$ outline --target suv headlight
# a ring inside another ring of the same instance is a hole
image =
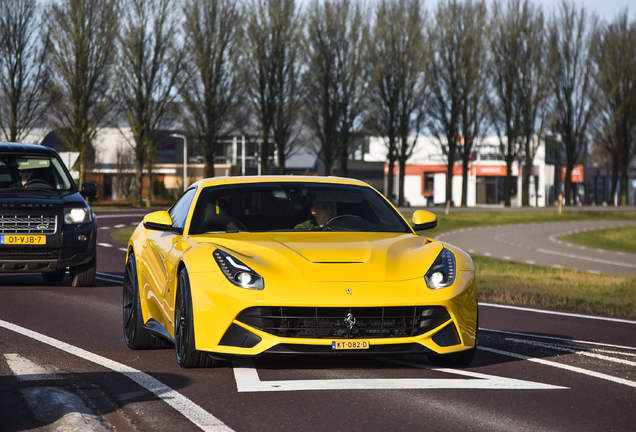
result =
[[[235,285],[243,288],[255,290],[264,290],[264,281],[262,277],[239,260],[231,255],[217,248],[213,253],[214,258],[222,271],[229,281]]]
[[[92,221],[92,212],[88,208],[84,207],[85,208],[64,208],[64,223],[69,224],[77,224],[88,223]]]
[[[450,286],[454,281],[456,270],[456,266],[454,254],[449,250],[444,247],[437,257],[433,264],[424,277],[427,285],[429,289],[438,289]]]

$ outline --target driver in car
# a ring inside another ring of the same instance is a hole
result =
[[[309,229],[323,226],[327,221],[337,215],[337,207],[336,202],[330,201],[320,201],[317,198],[310,209],[312,216],[309,220],[295,226],[295,229]]]
[[[26,185],[33,177],[33,170],[31,169],[24,169],[20,170],[20,175],[23,188],[27,186]]]

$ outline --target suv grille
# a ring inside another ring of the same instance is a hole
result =
[[[52,234],[56,233],[57,215],[8,215],[0,215],[0,234]]]
[[[238,316],[237,320],[245,324],[276,336],[294,338],[393,338],[417,336],[432,330],[451,319],[445,308],[437,306],[412,306],[410,307],[255,307],[247,309]]]

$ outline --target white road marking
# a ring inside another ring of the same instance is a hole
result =
[[[154,394],[176,410],[205,432],[231,432],[232,430],[221,421],[186,397],[147,374],[143,372],[112,360],[28,329],[0,319],[0,327],[20,334],[99,365],[122,374]]]
[[[528,264],[533,265],[535,264],[535,261],[531,260],[526,260],[527,265]]]
[[[101,280],[114,283],[122,283],[124,279],[124,276],[119,275],[115,275],[107,273],[98,272],[95,274],[97,274],[96,278],[100,280]]]
[[[127,252],[127,249],[123,247],[117,249],[121,251]]]
[[[113,229],[114,228],[122,228],[126,226],[125,224],[117,224],[119,225],[114,225]]]
[[[21,381],[39,381],[60,379],[61,378],[57,370],[47,369],[17,354],[3,354],[9,367],[13,372],[14,375]]]
[[[588,349],[577,349],[567,346],[558,344],[511,338],[506,338],[507,341],[540,347],[562,351],[595,358],[606,361],[618,363],[636,367],[636,362],[613,357],[595,353]]]
[[[108,248],[112,247],[112,245],[107,243],[96,243],[100,246],[104,247],[108,247]]]
[[[552,367],[563,369],[572,372],[589,376],[632,387],[636,387],[636,382],[589,370],[573,366],[542,359],[530,357],[523,355],[499,350],[487,347],[480,347],[478,349],[502,355],[529,361]]]
[[[97,275],[113,278],[123,280],[124,278],[124,276],[122,275],[99,272],[96,272]]]
[[[246,358],[232,362],[238,392],[261,392],[331,390],[384,389],[472,389],[531,390],[568,389],[563,387],[528,381],[507,378],[454,369],[429,367],[416,364],[417,367],[468,377],[472,379],[459,379],[455,378],[445,379],[434,378],[412,379],[336,379],[314,380],[289,380],[261,381],[252,359]]]
[[[586,315],[554,311],[529,308],[508,305],[498,304],[485,303],[479,302],[479,306],[491,307],[524,311],[529,312],[546,314],[564,316],[580,318],[587,319],[598,320],[623,323],[632,324],[636,325],[636,320],[630,320],[614,318]]]
[[[582,344],[586,344],[598,346],[606,347],[629,350],[635,350],[636,352],[636,347],[623,346],[598,342],[581,340],[565,338],[549,336],[528,333],[507,331],[480,328],[479,331],[484,331],[496,333],[530,337],[539,339],[543,339],[561,341]],[[631,355],[630,353],[625,355]]]
[[[629,263],[625,263],[589,257],[577,255],[556,251],[554,251],[538,248],[537,251],[543,253],[557,255],[577,259],[599,263],[627,267],[636,268],[636,264]]]

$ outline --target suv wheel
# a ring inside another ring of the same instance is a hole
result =
[[[94,254],[92,258],[89,262],[73,267],[69,268],[69,273],[71,281],[71,285],[74,287],[86,287],[93,286],[96,278],[96,254]]]

